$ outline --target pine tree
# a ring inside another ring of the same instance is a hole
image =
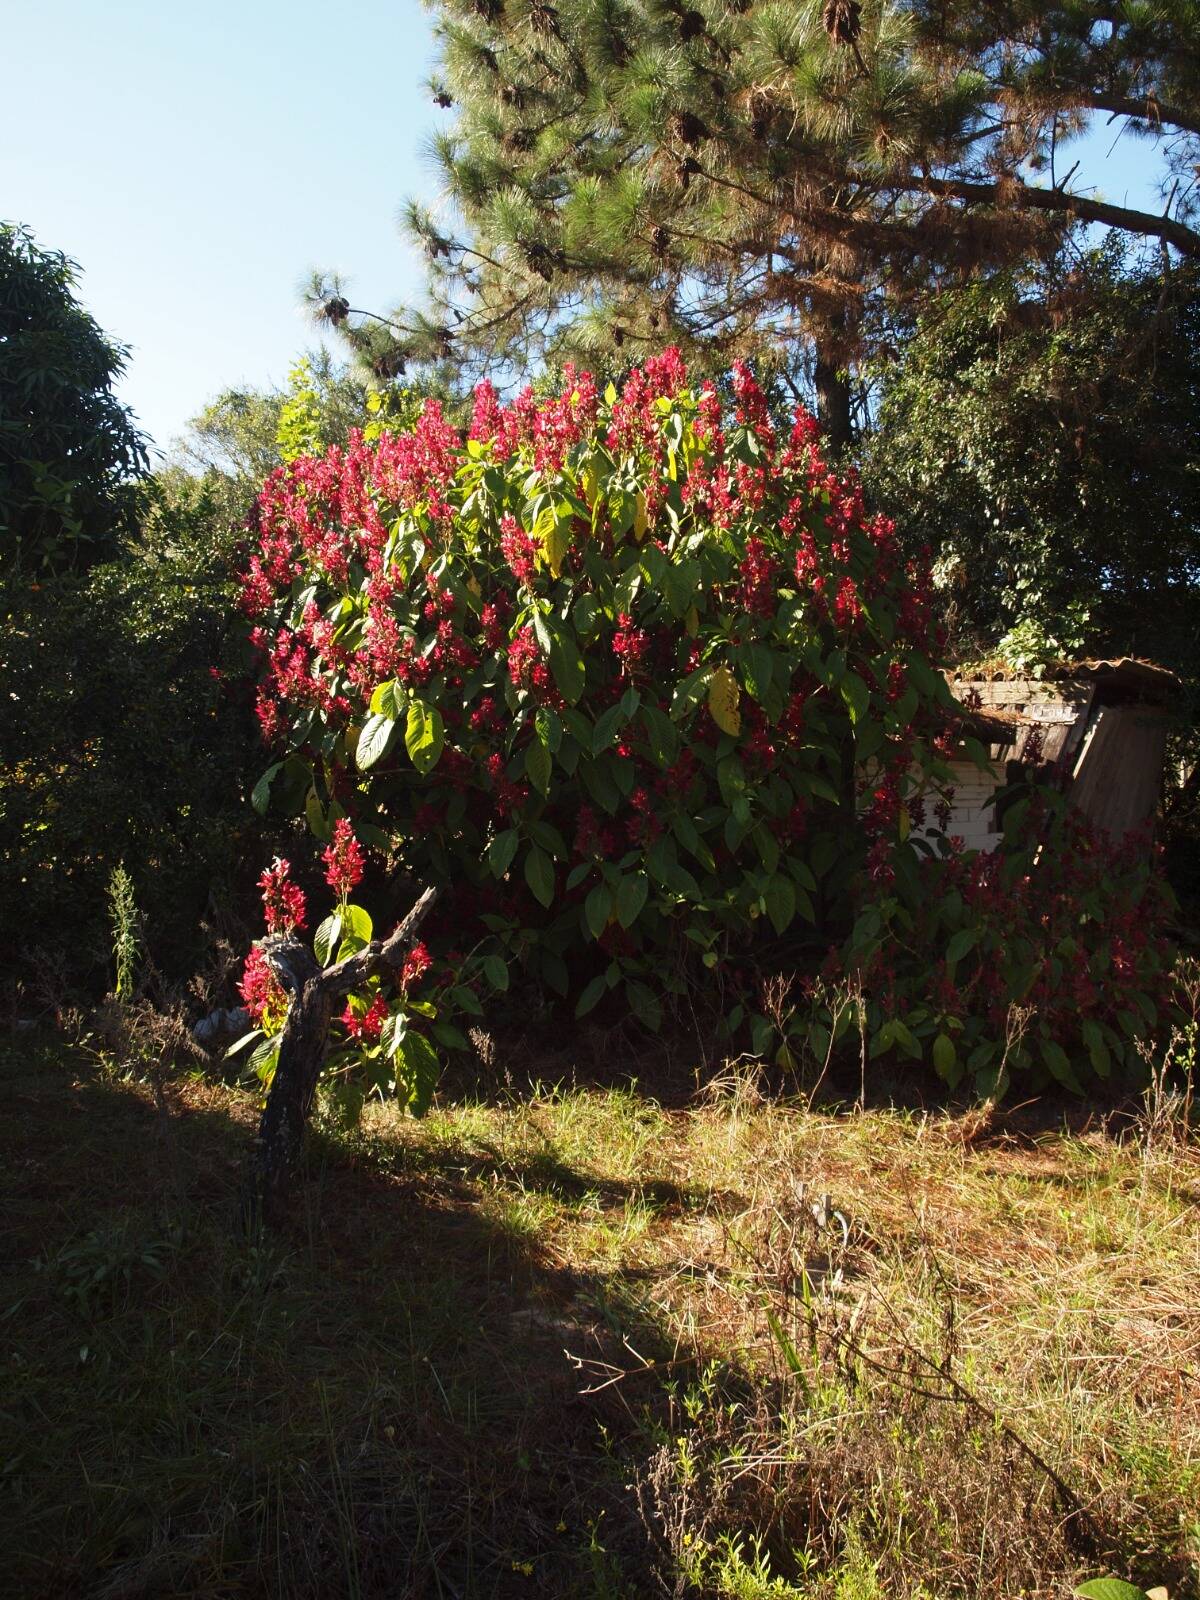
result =
[[[1046,19],[1028,5],[899,4],[886,0],[436,0],[441,62],[433,96],[455,116],[435,148],[457,226],[410,204],[405,221],[429,256],[431,290],[425,309],[365,323],[333,286],[316,301],[376,363],[451,362],[465,378],[483,369],[525,369],[551,358],[623,363],[672,341],[703,367],[724,367],[734,355],[755,357],[796,393],[811,387],[835,451],[852,433],[848,366],[862,350],[881,302],[928,292],[976,271],[1051,252],[1074,222],[1096,222],[1200,254],[1182,194],[1158,217],[1073,193],[1057,169],[1061,145],[1099,110],[1122,116],[1188,160],[1200,118],[1193,6],[1061,7]]]

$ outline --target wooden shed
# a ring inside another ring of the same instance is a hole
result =
[[[1145,660],[1122,658],[1075,662],[1034,679],[1001,670],[986,676],[948,673],[950,685],[963,710],[963,732],[972,734],[985,746],[990,765],[985,773],[964,753],[954,764],[956,787],[947,834],[961,837],[968,849],[991,850],[999,842],[1000,826],[993,800],[996,791],[1032,767],[1057,782],[1088,818],[1116,840],[1154,820],[1161,798],[1171,702],[1180,683],[1172,671]]]

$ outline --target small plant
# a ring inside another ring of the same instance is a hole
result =
[[[116,971],[114,993],[118,1000],[126,1001],[132,998],[134,991],[134,977],[142,946],[140,927],[141,920],[135,897],[133,881],[123,864],[119,864],[111,873],[108,889],[113,954]]]
[[[83,1317],[91,1322],[101,1315],[113,1315],[125,1301],[138,1278],[163,1279],[182,1244],[182,1230],[175,1228],[151,1237],[139,1232],[128,1218],[98,1227],[64,1248],[42,1266],[57,1283],[63,1298]]]

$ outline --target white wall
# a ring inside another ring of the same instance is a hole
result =
[[[1003,762],[993,763],[990,774],[982,770],[971,760],[951,762],[955,792],[947,835],[961,837],[967,849],[992,851],[999,842],[1000,832],[996,819],[995,807],[987,803],[997,788],[1005,782],[1005,767]],[[934,825],[932,815],[926,825]]]

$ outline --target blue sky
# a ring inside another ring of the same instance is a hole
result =
[[[58,4],[7,7],[4,25],[5,65],[0,107],[0,217],[30,224],[43,244],[64,250],[83,267],[81,296],[104,329],[133,348],[122,394],[161,446],[221,387],[282,382],[294,357],[315,337],[297,308],[299,282],[313,266],[345,271],[357,305],[390,305],[420,283],[421,269],[394,226],[399,203],[410,192],[433,198],[434,183],[422,151],[440,115],[421,84],[431,65],[430,19],[417,0],[344,0],[336,7],[305,0],[210,0],[202,7],[171,0],[59,0]]]
[[[83,267],[82,297],[104,329],[131,347],[130,367],[120,392],[161,447],[222,387],[279,383],[315,333],[297,309],[299,283],[311,267],[339,269],[349,280],[352,304],[382,310],[419,288],[421,264],[402,241],[394,220],[405,195],[435,199],[435,181],[422,152],[440,117],[422,83],[431,68],[430,16],[416,0],[344,0],[337,8],[307,0],[210,0],[203,8],[165,0],[61,0],[55,5],[10,7],[4,25],[6,64],[0,108],[0,217],[30,224],[43,244],[65,250]],[[1153,205],[1155,160],[1148,146],[1117,135],[1116,124],[1082,141],[1079,177],[1119,204]]]

